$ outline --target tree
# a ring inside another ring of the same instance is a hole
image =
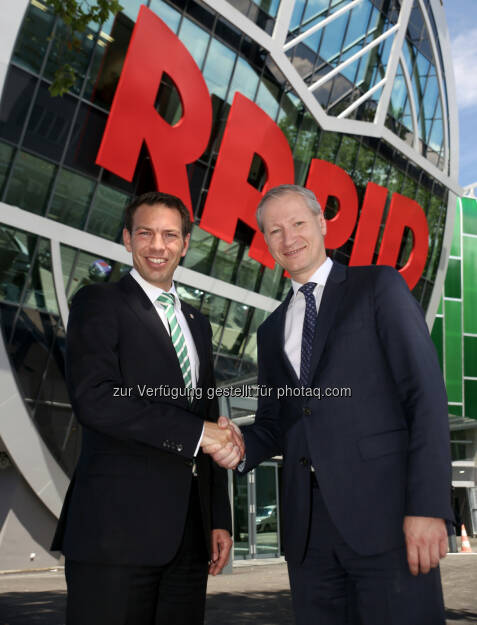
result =
[[[64,33],[58,37],[57,42],[59,49],[58,59],[67,59],[69,55],[80,48],[81,42],[77,35],[84,32],[91,23],[101,25],[111,16],[116,14],[123,9],[118,0],[46,0],[46,4],[51,8],[56,16],[62,20],[66,28]],[[71,64],[66,61],[59,66],[55,72],[53,81],[49,88],[50,94],[54,96],[63,96],[74,84],[76,80],[76,72]]]

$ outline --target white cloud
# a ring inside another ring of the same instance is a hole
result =
[[[452,53],[456,84],[457,98],[458,104],[461,109],[477,106],[477,28],[473,28],[459,34],[452,42]]]

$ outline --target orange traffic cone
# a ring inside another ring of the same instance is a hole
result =
[[[461,553],[472,553],[472,549],[467,535],[466,529],[464,524],[462,524],[461,529]]]

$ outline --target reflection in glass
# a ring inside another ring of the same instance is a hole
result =
[[[10,146],[0,141],[0,198],[3,191],[4,184],[10,163],[13,153],[13,148]]]
[[[213,39],[210,46],[203,72],[203,75],[211,95],[215,95],[224,100],[226,94],[229,81],[233,68],[235,60],[237,55],[232,50],[215,39]]]
[[[59,174],[56,182],[55,191],[47,216],[52,219],[59,221],[73,227],[80,228],[83,226],[91,200],[94,188],[94,182],[89,179],[67,170],[63,169]]]
[[[17,157],[10,180],[5,201],[10,204],[17,206],[31,212],[38,214],[43,214],[53,178],[55,169],[54,165],[24,152],[20,152]]]
[[[210,38],[209,34],[201,28],[186,18],[184,16],[179,33],[179,37],[185,45],[199,67],[199,69],[202,65]]]
[[[12,66],[10,66],[6,79],[0,106],[0,135],[9,141],[17,143],[20,139],[23,128],[33,95],[36,79],[24,71]]]
[[[240,244],[236,242],[230,243],[220,240],[217,249],[211,275],[225,281],[231,281],[235,273],[241,249]]]
[[[238,356],[240,353],[245,339],[248,333],[248,328],[250,324],[252,309],[245,304],[237,302],[231,302],[225,323],[220,349],[221,353],[226,353]]]
[[[208,317],[210,323],[212,328],[212,343],[214,351],[216,351],[220,342],[228,301],[226,299],[219,296],[206,293],[203,300],[201,312]]]
[[[199,289],[194,288],[190,286],[180,284],[175,282],[176,291],[180,299],[185,302],[197,309],[200,310],[201,305],[204,292]]]
[[[255,469],[256,499],[256,551],[258,555],[279,556],[279,543],[278,539],[279,523],[278,489],[277,468],[275,464],[264,463]]]
[[[209,273],[216,248],[218,244],[218,240],[213,236],[200,228],[194,224],[192,231],[189,248],[183,262],[183,266],[205,274]]]
[[[249,556],[249,542],[248,513],[249,508],[248,503],[248,489],[247,478],[239,475],[234,470],[233,474],[233,508],[233,518],[234,526],[233,530],[234,548],[234,559],[243,559]]]
[[[55,19],[53,14],[43,4],[41,9],[32,3],[29,4],[22,27],[20,30],[13,55],[13,60],[20,65],[31,71],[39,73],[48,46],[49,38],[53,25]]]
[[[98,187],[91,212],[87,222],[86,230],[96,235],[110,240],[117,241],[123,229],[124,217],[124,209],[128,201],[128,196],[104,185],[100,184]]]
[[[19,303],[23,291],[30,266],[31,260],[31,244],[35,244],[36,238],[21,231],[2,225],[0,228],[0,300],[12,303]]]

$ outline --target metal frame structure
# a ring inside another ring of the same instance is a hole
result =
[[[327,18],[291,41],[286,41],[295,0],[281,0],[272,35],[268,34],[226,0],[204,0],[208,5],[266,49],[323,130],[381,138],[450,190],[445,229],[438,271],[427,313],[427,325],[432,325],[443,285],[453,230],[455,210],[455,195],[460,195],[462,191],[458,183],[458,122],[453,70],[451,65],[450,44],[443,7],[438,0],[429,0],[439,32],[444,66],[440,66],[440,56],[423,0],[402,0],[398,23],[372,42],[310,86],[306,85],[286,54],[292,46],[358,5],[362,0],[353,0]],[[3,341],[0,337],[0,389],[2,418],[1,436],[11,458],[38,497],[54,515],[58,515],[69,480],[39,436],[18,387]],[[418,2],[425,20],[436,64],[443,116],[445,165],[444,172],[418,152],[416,104],[413,100],[411,83],[402,54],[404,39],[414,1]],[[1,221],[6,224],[49,239],[55,288],[61,319],[66,328],[68,310],[61,264],[61,244],[67,245],[97,254],[130,265],[130,255],[118,244],[0,202]],[[312,93],[315,89],[387,37],[394,37],[385,77],[354,102],[337,117],[326,114]],[[275,300],[180,266],[176,274],[177,281],[262,310],[272,311],[279,303]],[[414,145],[409,145],[384,125],[400,58],[408,90],[415,133]],[[0,99],[2,94],[6,75],[18,33],[28,6],[28,0],[15,0],[2,19],[2,36],[0,40]],[[371,122],[349,119],[349,113],[382,88],[375,120]],[[472,194],[477,184],[466,189]]]

